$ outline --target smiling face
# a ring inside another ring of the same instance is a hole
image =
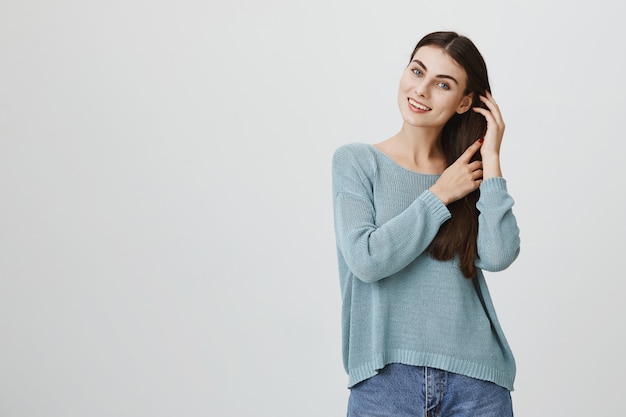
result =
[[[456,113],[463,113],[470,109],[472,102],[472,94],[465,94],[467,79],[466,71],[443,49],[433,46],[423,46],[416,51],[409,65],[404,72],[400,82],[398,98],[399,107],[405,124],[417,127],[437,128],[441,129],[450,118]]]

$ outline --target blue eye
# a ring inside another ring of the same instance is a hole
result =
[[[416,68],[411,71],[416,75],[419,76],[423,75],[422,71],[420,69]]]
[[[435,84],[439,87],[445,90],[449,89],[450,88],[448,84],[444,82],[438,82],[440,83]]]

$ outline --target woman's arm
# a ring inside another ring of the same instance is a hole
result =
[[[477,203],[477,207],[480,212],[478,220],[479,224],[477,242],[478,254],[477,267],[493,272],[505,269],[517,258],[520,250],[520,237],[517,222],[512,210],[514,201],[507,191],[505,178],[496,177],[483,181],[480,187],[480,197]]]
[[[507,191],[506,182],[502,176],[500,161],[500,150],[505,127],[500,109],[490,93],[486,92],[485,96],[480,97],[481,101],[486,105],[487,109],[477,107],[473,110],[483,115],[487,122],[487,129],[481,149],[481,154],[483,165],[483,181],[480,186],[480,196],[477,207],[480,212],[479,219],[478,242],[478,256],[477,267],[490,271],[498,271],[507,268],[518,256],[520,249],[519,229],[512,209],[514,202]]]
[[[443,223],[450,218],[450,213],[444,204],[431,191],[425,191],[406,209],[398,215],[382,225],[375,225],[375,210],[371,180],[375,174],[374,168],[356,159],[347,146],[337,149],[333,158],[333,197],[336,240],[339,249],[348,267],[355,276],[366,282],[373,282],[387,277],[403,269],[427,248]]]
[[[502,173],[500,163],[500,150],[505,128],[505,124],[498,106],[490,92],[487,91],[485,96],[481,96],[480,99],[488,108],[475,107],[474,111],[484,116],[487,122],[487,129],[481,149],[481,157],[483,165],[483,180],[496,177],[502,177]]]

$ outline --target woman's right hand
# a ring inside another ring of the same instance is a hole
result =
[[[481,184],[483,176],[482,165],[482,161],[471,161],[472,156],[479,150],[482,144],[483,140],[477,140],[474,144],[470,145],[464,153],[451,165],[445,170],[435,184],[429,190],[441,200],[446,205],[458,200],[477,189]]]

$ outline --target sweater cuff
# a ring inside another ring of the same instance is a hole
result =
[[[506,180],[502,177],[494,177],[487,179],[482,182],[479,188],[481,192],[483,191],[487,192],[496,191],[500,190],[507,191]]]
[[[451,218],[451,213],[443,202],[429,190],[425,190],[419,197],[425,204],[426,206],[436,219],[442,224],[446,221]]]

